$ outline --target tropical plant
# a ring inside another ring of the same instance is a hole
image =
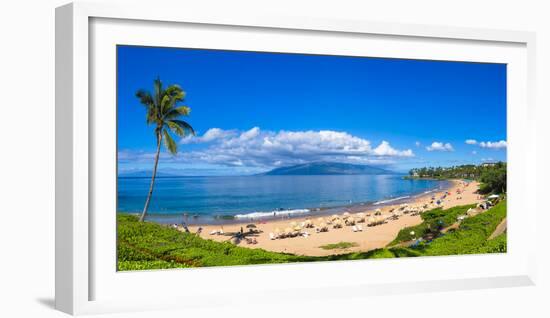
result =
[[[423,178],[446,179],[468,179],[477,180],[481,182],[479,193],[483,194],[496,193],[506,193],[506,186],[507,164],[504,162],[496,162],[496,163],[476,165],[463,165],[448,167],[432,167],[414,168],[409,171],[410,178]]]
[[[194,130],[190,124],[178,118],[189,115],[191,110],[188,106],[179,105],[185,99],[185,92],[177,85],[171,85],[164,88],[159,77],[154,82],[153,93],[145,90],[141,89],[136,92],[136,96],[141,104],[146,108],[146,123],[149,125],[154,125],[154,132],[156,139],[156,151],[154,164],[149,191],[147,197],[142,213],[139,220],[143,221],[147,214],[154,187],[161,147],[163,141],[167,150],[174,156],[177,152],[177,145],[170,133],[183,137],[189,134],[195,135]]]

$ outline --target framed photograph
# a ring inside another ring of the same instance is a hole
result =
[[[534,285],[535,254],[530,242],[535,232],[536,199],[528,195],[528,185],[535,183],[535,125],[533,98],[534,34],[527,32],[471,29],[358,21],[318,20],[284,16],[255,17],[182,10],[168,12],[152,7],[131,7],[78,3],[56,9],[56,309],[75,314],[236,303],[300,301],[411,292]]]

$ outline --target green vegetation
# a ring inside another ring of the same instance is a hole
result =
[[[150,201],[153,192],[162,141],[171,154],[177,154],[177,144],[171,136],[172,133],[180,137],[184,137],[188,134],[195,134],[191,125],[179,118],[184,116],[188,116],[191,110],[188,106],[177,105],[185,100],[185,92],[177,85],[172,85],[164,88],[159,77],[154,82],[154,89],[153,94],[143,89],[137,91],[136,96],[141,104],[145,107],[146,113],[146,124],[155,126],[154,132],[156,139],[156,152],[150,186],[149,190],[143,211],[140,217],[140,222],[145,219]]]
[[[203,239],[194,234],[181,232],[163,225],[150,222],[139,222],[136,216],[117,214],[118,238],[117,248],[118,256],[118,270],[133,270],[217,266],[261,264],[278,264],[282,263],[324,261],[409,257],[464,254],[493,253],[506,252],[506,234],[504,233],[491,240],[487,240],[506,215],[506,201],[502,201],[488,211],[462,221],[458,228],[443,234],[439,232],[431,242],[423,242],[413,247],[391,247],[373,250],[368,252],[358,252],[320,257],[304,256],[273,252],[236,246],[228,242],[218,242]],[[423,213],[423,223],[417,226],[404,229],[390,245],[410,240],[410,232],[414,230],[417,237],[427,235],[435,226],[440,227],[442,222],[445,226],[452,224],[458,215],[463,214],[470,206],[462,206],[446,210],[436,209]],[[355,243],[342,242],[326,245],[320,248],[336,249],[352,247]]]
[[[358,246],[358,244],[354,242],[339,242],[339,243],[323,245],[319,247],[326,250],[340,249],[344,249]]]
[[[395,239],[389,245],[394,245],[402,242],[409,241],[414,237],[423,237],[430,234],[436,237],[441,229],[447,227],[456,222],[458,216],[465,214],[468,209],[476,207],[473,205],[466,205],[464,206],[459,206],[443,210],[442,208],[438,208],[422,213],[421,216],[423,223],[410,227],[405,228],[400,231]],[[411,236],[410,232],[414,232],[414,236]]]
[[[396,257],[411,256],[429,256],[452,255],[474,254],[487,253],[501,253],[506,252],[506,234],[504,233],[491,240],[487,240],[495,230],[498,225],[506,216],[506,201],[502,201],[488,211],[466,219],[461,222],[458,229],[450,231],[434,239],[430,243],[423,242],[413,247],[388,248]],[[424,223],[415,227],[411,227],[404,229],[399,233],[409,233],[408,238],[400,240],[397,238],[390,245],[405,241],[410,239],[410,231],[422,231],[414,229],[423,228]],[[459,207],[464,213],[468,206]],[[456,214],[457,211],[450,211],[449,214]],[[423,236],[420,233],[417,237]]]
[[[495,194],[506,193],[506,163],[502,162],[496,162],[498,163],[475,165],[464,165],[448,167],[428,167],[411,169],[409,172],[409,178],[451,179],[468,179],[477,180],[482,183],[479,192],[482,194],[497,193]]]
[[[485,194],[494,193],[498,194],[502,193],[506,193],[507,184],[506,169],[506,164],[498,164],[490,169],[484,170],[479,179],[482,182],[478,193]]]
[[[446,233],[445,235],[433,241],[429,244],[419,246],[419,249],[423,255],[445,255],[468,254],[484,253],[486,250],[490,250],[495,248],[498,250],[501,246],[505,252],[506,246],[506,237],[500,238],[495,242],[491,242],[498,238],[488,241],[488,239],[495,230],[498,225],[506,216],[506,201],[502,201],[488,211],[462,221],[458,230]]]
[[[203,239],[196,235],[189,233],[183,233],[177,230],[151,222],[139,222],[135,216],[118,214],[117,218],[118,234],[118,250],[119,270],[129,270],[139,267],[151,269],[162,268],[163,264],[170,263],[169,268],[178,267],[220,266],[293,262],[310,261],[311,258],[267,251],[259,249],[252,249],[240,247],[228,242],[221,243]]]

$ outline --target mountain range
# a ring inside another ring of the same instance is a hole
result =
[[[395,172],[381,168],[365,165],[361,165],[345,163],[329,162],[315,162],[309,163],[277,168],[261,174],[262,175],[372,175],[395,174]]]

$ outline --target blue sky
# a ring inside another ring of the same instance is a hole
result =
[[[501,64],[468,63],[252,52],[118,46],[118,138],[119,166],[120,173],[151,170],[155,145],[153,127],[145,124],[145,112],[135,96],[137,89],[152,90],[153,80],[159,76],[165,85],[179,84],[187,94],[185,104],[193,110],[186,120],[196,129],[197,137],[178,140],[178,156],[172,156],[163,151],[159,166],[160,171],[185,175],[225,175],[257,173],[277,167],[312,161],[333,161],[377,165],[400,171],[423,166],[448,166],[467,163],[478,163],[488,160],[506,160],[506,66]]]

